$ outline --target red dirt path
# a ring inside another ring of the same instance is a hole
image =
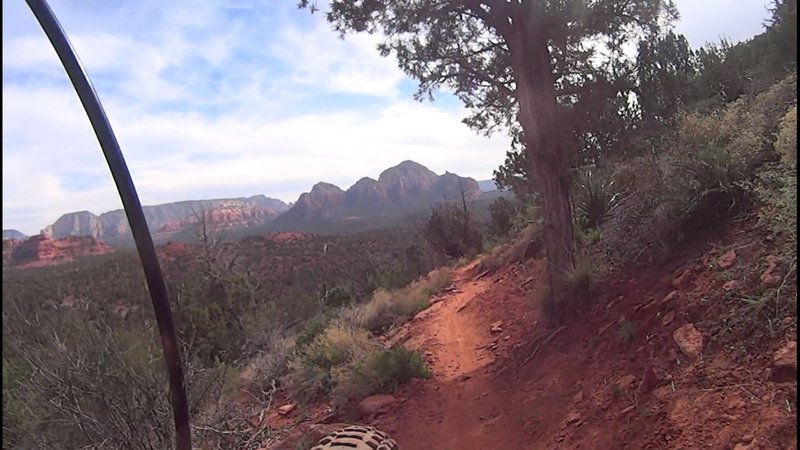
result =
[[[679,352],[671,332],[691,319],[690,297],[700,296],[703,290],[719,289],[701,275],[674,300],[663,304],[660,300],[672,289],[673,270],[681,266],[647,269],[601,286],[592,296],[596,306],[557,332],[539,327],[531,300],[542,273],[539,260],[524,267],[517,264],[497,274],[476,279],[474,263],[457,271],[454,283],[455,291],[396,332],[394,339],[425,354],[435,375],[431,380],[414,382],[399,393],[400,405],[370,422],[394,436],[402,449],[623,449],[663,448],[796,449],[796,382],[777,384],[765,378],[771,352],[742,364],[713,344],[707,344],[702,356],[693,362]],[[634,330],[631,342],[623,340],[618,322],[624,317]],[[672,310],[671,323],[663,318]]]

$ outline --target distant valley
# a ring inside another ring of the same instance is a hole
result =
[[[376,180],[365,176],[346,190],[327,182],[319,182],[292,204],[261,195],[243,198],[185,201],[142,207],[156,245],[171,241],[195,243],[201,216],[208,230],[227,239],[235,239],[276,232],[292,231],[334,235],[351,234],[375,229],[410,226],[427,212],[431,205],[447,201],[461,201],[462,195],[474,208],[477,215],[484,217],[489,203],[503,193],[496,190],[493,180],[479,181],[447,172],[441,176],[414,161],[405,161],[382,172]],[[43,254],[40,259],[55,263],[86,254],[107,253],[111,248],[133,247],[133,240],[124,210],[115,210],[97,215],[85,210],[65,214],[31,238],[16,230],[3,230],[4,250],[4,266],[37,265],[37,253]],[[59,254],[59,249],[66,249],[64,254]]]

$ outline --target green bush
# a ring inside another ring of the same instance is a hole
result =
[[[496,236],[506,236],[511,232],[514,226],[514,221],[516,217],[520,212],[522,205],[515,201],[510,201],[504,197],[499,197],[494,202],[489,205],[490,217],[490,221],[489,228],[491,233]]]
[[[576,180],[576,186],[574,198],[576,217],[579,227],[585,229],[599,227],[605,219],[607,215],[618,203],[621,193],[617,188],[612,174],[593,165],[582,170]]]
[[[589,298],[593,273],[593,269],[590,258],[584,255],[580,255],[576,260],[572,267],[566,272],[563,278],[563,284],[558,294],[558,309],[563,314],[571,314],[582,308],[586,303]]]
[[[354,297],[352,293],[348,288],[341,286],[337,286],[327,291],[326,290],[323,300],[324,304],[330,307],[334,307],[334,308],[348,305],[354,302]]]
[[[466,256],[473,256],[482,250],[482,242],[483,238],[478,224],[468,209],[464,201],[461,208],[449,203],[442,204],[432,208],[430,216],[419,228],[420,234],[432,250],[447,258],[456,259]]]
[[[394,393],[398,387],[414,378],[428,378],[432,375],[424,359],[418,352],[409,350],[401,346],[386,350],[378,350],[371,353],[361,362],[339,372],[333,394],[334,404],[341,405],[351,399],[356,399],[379,393]]]
[[[755,181],[747,186],[754,192],[759,205],[759,223],[777,240],[788,244],[787,248],[792,247],[797,243],[797,174],[795,170],[778,164],[768,164],[758,174]]]
[[[781,156],[784,162],[792,167],[796,166],[797,160],[797,106],[795,105],[784,115],[780,122],[776,141],[774,145],[776,150]]]
[[[507,243],[496,247],[487,255],[482,257],[479,267],[480,271],[489,270],[487,271],[494,272],[513,263],[522,262],[537,256],[541,253],[542,246],[541,235],[541,224],[534,222],[527,225],[514,239]]]
[[[367,333],[363,330],[338,324],[334,324],[325,329],[325,331],[315,338],[313,342],[298,352],[288,365],[289,369],[286,379],[287,383],[295,398],[304,401],[311,401],[321,398],[330,393],[334,386],[334,373],[342,367],[364,359],[374,346],[370,341]]]
[[[295,336],[295,343],[298,349],[303,349],[314,341],[327,327],[330,321],[330,316],[323,314],[319,314],[306,321],[301,331]]]

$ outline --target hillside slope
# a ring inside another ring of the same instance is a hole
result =
[[[625,271],[597,281],[590,306],[561,327],[548,330],[539,325],[533,299],[539,292],[543,275],[541,259],[512,264],[490,274],[476,261],[458,270],[453,285],[431,307],[386,336],[386,347],[400,343],[423,354],[435,374],[431,380],[415,380],[395,393],[397,401],[359,422],[377,427],[393,436],[402,449],[521,449],[694,448],[781,449],[796,448],[796,357],[791,346],[796,338],[796,312],[780,319],[770,336],[744,331],[723,320],[733,301],[724,294],[738,274],[762,270],[763,252],[745,244],[753,238],[741,226],[722,241],[693,243],[669,264]],[[272,448],[294,448],[291,438]],[[732,288],[744,292],[746,281]],[[699,330],[698,336],[684,332],[689,329]]]

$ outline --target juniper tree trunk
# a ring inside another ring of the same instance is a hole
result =
[[[535,19],[529,16],[512,18],[509,46],[516,86],[516,94],[519,107],[519,122],[523,131],[523,141],[527,158],[531,165],[531,172],[534,177],[534,186],[541,197],[544,223],[543,233],[547,262],[548,294],[542,298],[542,308],[549,326],[553,326],[559,321],[558,298],[564,283],[564,276],[574,263],[574,240],[570,193],[571,178],[568,151],[559,144],[559,122],[551,54],[547,44],[547,36],[542,32],[543,27],[535,23]]]

